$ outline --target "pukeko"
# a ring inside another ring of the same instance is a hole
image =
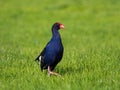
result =
[[[56,66],[61,60],[63,56],[64,49],[61,39],[59,31],[60,29],[64,29],[64,25],[58,22],[56,23],[52,26],[52,38],[51,39],[47,44],[40,54],[35,60],[38,60],[36,61],[40,62],[40,66],[42,71],[44,70],[42,69],[48,69],[48,73],[49,77],[51,75],[61,76],[61,75],[53,71]]]

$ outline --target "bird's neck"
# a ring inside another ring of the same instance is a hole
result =
[[[53,29],[52,32],[52,37],[55,38],[60,38],[60,35],[58,30]]]

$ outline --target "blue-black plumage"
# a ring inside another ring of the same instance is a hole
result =
[[[59,31],[59,30],[64,28],[63,24],[56,22],[58,23],[55,23],[52,27],[52,36],[51,40],[47,43],[46,47],[44,48],[40,54],[36,59],[37,60],[41,63],[40,64],[41,70],[46,69],[48,69],[48,74],[51,75],[51,74],[59,76],[61,76],[57,73],[53,72],[53,71],[56,66],[61,60],[63,56],[64,49],[61,38]]]

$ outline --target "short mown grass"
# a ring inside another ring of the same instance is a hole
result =
[[[100,1],[92,0],[58,0],[60,1],[52,0],[42,0],[44,1],[36,0],[19,0],[21,1],[13,0],[1,0],[0,3],[0,90],[81,90],[120,90],[120,29],[120,0],[98,0]],[[65,49],[64,56],[62,60],[55,69],[55,71],[61,74],[62,78],[54,76],[48,77],[47,71],[41,72],[38,63],[34,61],[37,56],[44,47],[51,37],[51,28],[52,24],[57,21],[59,21],[64,24],[65,28],[64,30],[60,30],[61,35],[63,43]]]

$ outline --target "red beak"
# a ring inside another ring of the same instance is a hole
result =
[[[60,27],[60,29],[64,29],[64,25],[61,24]]]

